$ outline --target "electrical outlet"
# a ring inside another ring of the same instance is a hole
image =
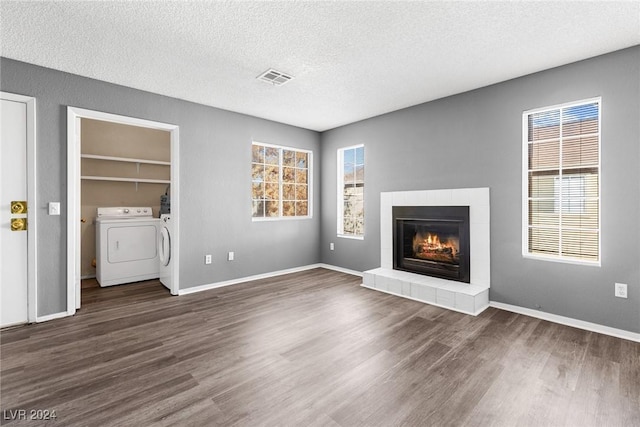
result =
[[[228,261],[233,261],[235,256],[234,252],[228,252]]]
[[[330,250],[333,251],[335,247],[334,248],[334,243],[330,243]]]
[[[627,298],[627,284],[617,283],[615,283],[615,296],[621,298]]]
[[[211,264],[212,262],[212,256],[211,254],[207,254],[206,256],[205,254],[205,264]]]

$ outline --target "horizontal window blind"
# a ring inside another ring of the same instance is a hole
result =
[[[599,262],[600,256],[600,100],[595,100],[525,113],[525,144],[527,152],[526,175],[526,217],[525,250],[527,254],[594,262]]]

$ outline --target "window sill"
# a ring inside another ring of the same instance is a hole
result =
[[[523,254],[523,258],[543,261],[547,261],[568,264],[581,265],[586,266],[597,267],[601,267],[601,261],[587,261],[568,258],[564,258],[548,256],[525,253]]]
[[[292,216],[288,217],[253,217],[251,218],[252,222],[265,222],[282,221],[301,220],[305,220],[312,219],[312,216]]]
[[[364,240],[364,235],[353,235],[337,234],[337,237],[342,238],[356,240]]]

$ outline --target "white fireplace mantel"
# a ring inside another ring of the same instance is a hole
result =
[[[488,294],[490,285],[490,207],[489,188],[471,188],[467,189],[454,189],[388,192],[381,193],[381,268],[367,271],[363,273],[363,286],[373,289],[474,315],[478,314],[489,306]],[[392,210],[394,206],[469,206],[470,236],[470,284],[400,271],[393,269],[393,235]]]

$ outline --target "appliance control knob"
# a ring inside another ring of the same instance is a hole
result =
[[[142,211],[139,209],[137,209],[137,213],[140,213]]]
[[[129,213],[129,209],[124,209],[124,213]]]

